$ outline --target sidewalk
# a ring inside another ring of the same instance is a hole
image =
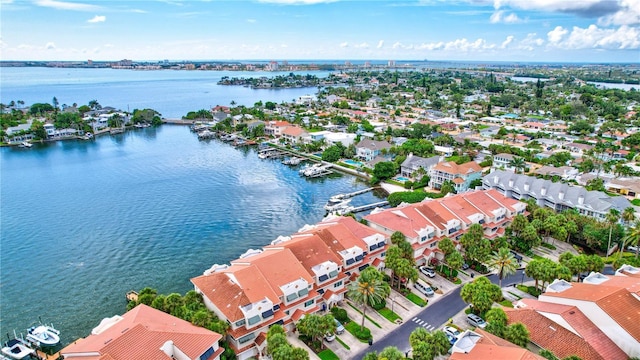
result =
[[[295,347],[299,347],[306,350],[309,355],[309,359],[312,360],[320,360],[320,358],[305,344],[300,340],[299,341],[297,333],[295,334],[291,333],[287,333],[287,339],[290,344]]]

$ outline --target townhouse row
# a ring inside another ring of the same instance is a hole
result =
[[[474,223],[483,225],[487,238],[497,237],[515,215],[524,213],[526,204],[504,197],[494,190],[470,192],[441,199],[380,211],[365,217],[370,226],[363,225],[350,217],[329,218],[315,225],[307,225],[291,236],[281,236],[261,249],[249,250],[227,265],[214,265],[201,276],[191,279],[196,291],[201,294],[207,307],[230,324],[227,339],[240,360],[265,353],[267,329],[274,324],[280,324],[290,331],[298,320],[307,314],[326,310],[343,300],[347,284],[366,268],[372,266],[380,270],[384,269],[384,260],[392,232],[401,231],[413,245],[417,262],[423,264],[436,254],[438,241],[446,237],[456,240]]]

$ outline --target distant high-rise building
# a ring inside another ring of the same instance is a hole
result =
[[[371,67],[371,63],[370,61],[366,61],[364,64],[364,67],[367,68]]]
[[[92,66],[93,64],[93,60],[89,59],[87,61],[87,65]]]
[[[396,66],[395,60],[389,60],[387,65],[389,66],[387,67],[392,67]]]

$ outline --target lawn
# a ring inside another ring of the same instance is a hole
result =
[[[377,311],[390,322],[395,323],[396,320],[401,320],[401,317],[394,312],[389,309],[385,307]]]
[[[535,288],[535,286],[531,286],[517,285],[516,287],[520,290],[524,292],[528,293],[533,296],[538,297],[541,293],[541,291],[540,290]]]
[[[412,293],[408,293],[406,297],[412,302],[417,305],[421,307],[423,307],[427,305],[427,301]]]
[[[334,353],[329,349],[326,349],[318,353],[318,357],[323,360],[340,360],[340,358]]]
[[[513,303],[512,305],[511,301],[507,300],[504,300],[498,303],[505,307],[513,308]]]
[[[372,323],[379,328],[382,328],[378,323],[369,317],[370,316],[365,315],[365,318],[371,322]],[[350,303],[347,304],[355,310],[362,315],[363,314],[362,311]]]

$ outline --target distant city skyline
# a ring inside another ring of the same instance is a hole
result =
[[[640,62],[640,0],[430,0],[374,1],[320,0],[247,0],[235,1],[201,0],[186,1],[174,0],[117,1],[0,0],[1,23],[0,60],[71,61],[113,61],[124,59],[143,61],[167,59],[171,61],[192,60],[397,60],[553,62]]]

